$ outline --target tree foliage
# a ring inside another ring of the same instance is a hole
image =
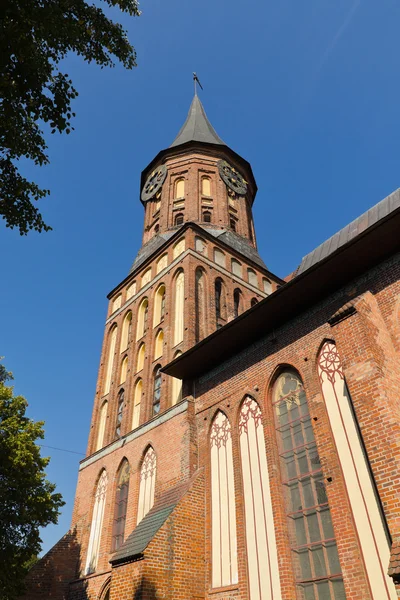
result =
[[[85,0],[2,0],[0,27],[0,214],[5,220],[7,227],[18,227],[21,235],[27,234],[30,229],[41,231],[51,229],[44,221],[34,202],[49,194],[48,190],[41,189],[33,182],[27,180],[19,171],[18,162],[21,158],[26,158],[41,166],[48,163],[47,148],[42,130],[43,124],[49,124],[51,132],[70,133],[72,120],[71,101],[78,95],[70,78],[58,68],[60,61],[70,52],[74,52],[88,62],[94,62],[103,67],[114,65],[114,57],[129,69],[136,65],[136,55],[121,25],[108,18],[100,7],[88,4]],[[110,6],[116,6],[133,17],[140,14],[137,0],[103,0]]]
[[[39,534],[39,528],[58,521],[59,510],[64,504],[60,494],[55,492],[55,485],[47,481],[44,470],[51,459],[41,457],[39,446],[34,442],[44,437],[43,422],[35,422],[26,416],[27,401],[21,396],[13,396],[13,388],[5,384],[13,376],[0,364],[0,599],[5,600],[14,600],[23,590],[24,577],[40,551],[41,540]]]

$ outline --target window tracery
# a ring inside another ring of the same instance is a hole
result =
[[[103,470],[99,479],[95,494],[95,499],[91,526],[85,570],[85,575],[90,574],[95,572],[96,570],[99,554],[101,536],[105,502],[108,483],[107,471]]]
[[[120,547],[124,540],[125,527],[127,510],[129,487],[130,469],[128,461],[125,459],[120,468],[116,493],[113,525],[112,538],[112,551],[115,552]]]
[[[140,476],[140,480],[139,497],[138,508],[137,523],[139,523],[153,506],[154,502],[155,485],[157,464],[156,455],[152,447],[150,446],[147,451],[143,460]]]

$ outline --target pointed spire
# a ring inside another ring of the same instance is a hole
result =
[[[223,141],[219,137],[212,126],[207,117],[202,104],[196,93],[191,104],[187,118],[184,124],[170,147],[174,147],[192,141],[214,144],[225,145]]]

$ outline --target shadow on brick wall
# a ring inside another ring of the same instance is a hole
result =
[[[134,594],[133,600],[157,600],[157,595],[155,586],[147,579],[144,576]]]

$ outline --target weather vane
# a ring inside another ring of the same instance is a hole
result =
[[[193,73],[194,87],[195,95],[197,95],[197,83],[202,90],[203,90],[203,88],[200,82],[196,73],[194,71]]]

